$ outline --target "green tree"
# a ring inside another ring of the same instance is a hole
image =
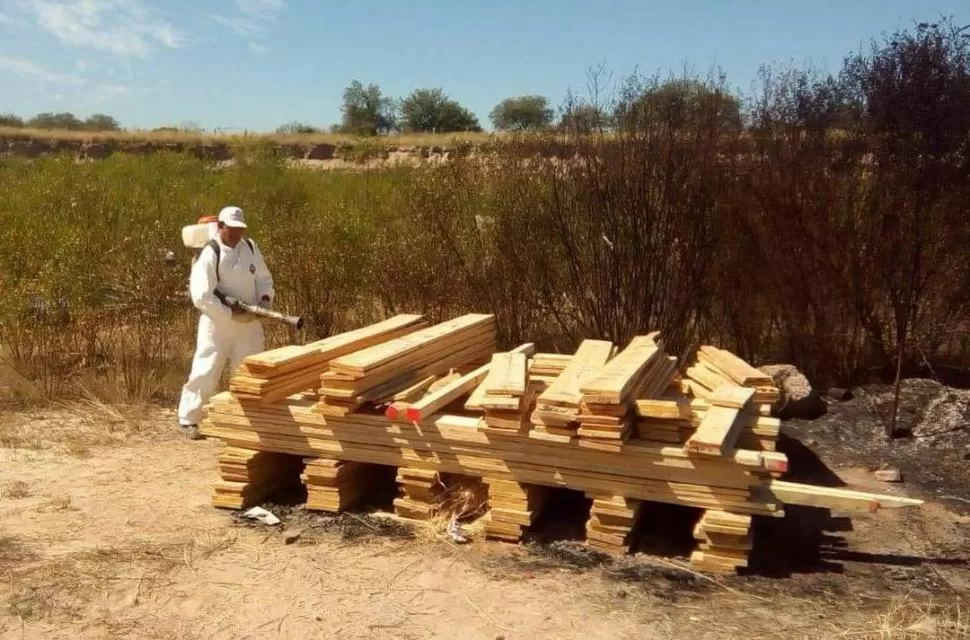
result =
[[[426,132],[482,131],[476,115],[450,98],[440,89],[419,89],[411,92],[402,102],[400,107],[401,125],[405,131]]]
[[[489,116],[495,128],[500,130],[513,131],[538,130],[547,128],[552,124],[554,117],[554,111],[549,105],[548,99],[542,96],[534,95],[507,98],[493,108]]]
[[[0,127],[22,128],[24,125],[23,119],[12,113],[6,113],[4,114],[0,114]]]
[[[319,133],[321,130],[311,125],[298,122],[292,122],[280,126],[276,129],[276,133],[280,135],[289,135],[310,134]]]
[[[27,126],[31,128],[40,129],[77,130],[83,129],[84,123],[71,113],[67,112],[57,113],[46,112],[38,114],[27,122]]]
[[[103,114],[93,114],[86,119],[84,123],[84,129],[92,131],[119,131],[121,127],[118,121],[113,117]]]
[[[365,88],[359,81],[355,80],[344,90],[342,112],[343,117],[342,126],[342,132],[365,135],[375,135],[381,133],[387,133],[395,129],[396,125],[394,99],[383,96],[378,85],[372,83]]]
[[[694,79],[676,79],[657,85],[627,87],[625,94],[616,108],[615,115],[619,124],[630,124],[631,119],[648,119],[662,121],[677,129],[684,127],[693,122],[714,117],[724,129],[737,131],[742,128],[740,103],[736,96]]]

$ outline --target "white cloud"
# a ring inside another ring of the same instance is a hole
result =
[[[269,51],[268,47],[260,42],[265,36],[268,26],[276,21],[279,13],[284,9],[284,0],[232,0],[237,12],[230,16],[216,14],[211,16],[212,20],[227,28],[237,35],[247,40],[250,50],[261,55]]]
[[[15,58],[4,56],[0,56],[0,69],[19,75],[32,77],[44,82],[78,85],[86,84],[86,80],[81,76],[74,74],[69,74],[52,71],[33,62],[24,58]]]
[[[184,43],[184,36],[173,26],[142,0],[22,0],[23,4],[34,17],[41,28],[68,44],[81,47],[86,47],[124,57],[147,57],[155,47],[178,48]]]
[[[0,25],[8,25],[13,24],[13,19],[10,17],[2,13],[0,13]]]

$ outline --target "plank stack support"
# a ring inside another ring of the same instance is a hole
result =
[[[610,359],[614,352],[614,344],[608,341],[594,340],[584,340],[558,376],[537,397],[534,411],[530,414],[533,427],[529,434],[533,439],[567,443],[578,438],[579,418],[579,411],[582,398],[581,385],[597,374]]]
[[[489,511],[483,518],[485,525],[485,538],[510,542],[519,542],[523,534],[534,522],[546,504],[551,493],[548,487],[519,483],[511,481],[484,478],[484,483],[488,486],[489,504]]]
[[[213,484],[212,505],[220,508],[237,509],[247,508],[265,500],[275,493],[298,485],[302,462],[298,456],[271,452],[257,451],[230,446],[223,449],[217,457],[220,480]]]
[[[306,458],[304,471],[301,476],[307,491],[307,499],[306,506],[308,510],[333,512],[338,513],[353,507],[373,491],[381,475],[379,466],[361,463],[320,458]]]
[[[635,412],[633,404],[634,399],[657,397],[665,391],[676,374],[676,359],[666,355],[656,341],[657,333],[635,337],[626,348],[613,358],[595,375],[579,386],[582,396],[579,418],[580,426],[578,432],[581,446],[608,451],[618,451],[630,434],[635,421]]]
[[[690,560],[692,566],[698,570],[715,573],[733,573],[738,568],[748,566],[748,557],[752,547],[752,537],[751,532],[752,516],[735,514],[722,511],[706,510],[694,528],[694,538],[699,542],[698,547],[692,554]]]
[[[634,530],[641,516],[643,505],[642,501],[610,495],[586,494],[592,501],[589,520],[586,525],[587,544],[596,549],[615,554],[623,554],[629,551]]]
[[[431,520],[437,512],[437,505],[443,486],[439,478],[438,472],[421,469],[400,467],[397,473],[397,482],[401,495],[394,500],[395,511],[400,517],[416,520]]]
[[[358,410],[367,405],[382,405],[391,402],[402,392],[421,384],[432,376],[486,362],[495,350],[495,318],[489,314],[467,314],[448,321],[424,328],[404,336],[333,359],[329,362],[328,369],[321,377],[320,400],[317,409],[322,415],[340,417]]]
[[[289,345],[249,356],[230,378],[230,390],[239,400],[257,403],[272,403],[303,391],[316,391],[319,386],[320,375],[325,371],[329,360],[418,330],[427,325],[421,315],[401,314],[383,321],[355,330],[339,334],[304,345]]]
[[[695,363],[685,371],[687,376],[684,382],[684,390],[695,396],[709,400],[714,392],[722,386],[731,385],[754,389],[755,393],[750,401],[755,412],[765,416],[770,416],[773,408],[781,398],[780,392],[770,376],[758,370],[731,352],[706,344],[697,351]]]

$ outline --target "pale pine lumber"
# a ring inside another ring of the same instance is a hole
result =
[[[480,367],[460,378],[415,402],[407,409],[405,416],[408,421],[417,422],[441,409],[466,394],[470,393],[488,374],[491,363]],[[528,343],[519,347],[513,351],[529,354],[533,353],[535,348],[534,344]]]
[[[627,347],[607,363],[596,376],[592,377],[581,385],[582,401],[589,403],[616,404],[624,402],[639,379],[641,373],[661,352],[653,338],[646,336],[636,336]]]
[[[705,455],[723,456],[733,447],[740,430],[740,423],[738,419],[738,410],[713,405],[707,412],[699,427],[688,439],[684,446],[686,450]]]
[[[369,371],[388,364],[405,357],[435,342],[475,330],[494,326],[494,316],[490,314],[467,314],[457,318],[425,328],[405,336],[334,359],[330,365],[332,370],[346,372],[351,375],[364,375]]]
[[[755,368],[737,356],[729,352],[710,345],[700,347],[700,355],[736,383],[742,386],[770,386],[775,383],[771,377]]]
[[[489,395],[499,395],[520,396],[525,393],[527,381],[527,354],[523,352],[504,352],[493,354],[486,379],[485,392]]]
[[[771,479],[761,490],[769,493],[783,503],[828,509],[839,511],[861,513],[873,513],[882,508],[901,508],[918,506],[925,504],[923,500],[884,494],[879,494],[836,488],[823,487]]]
[[[322,339],[304,346],[287,346],[252,355],[244,359],[244,364],[253,371],[265,371],[272,372],[293,367],[297,365],[302,368],[307,363],[324,362],[369,346],[386,339],[396,337],[418,330],[424,326],[423,316],[411,314],[399,314],[384,321]]]

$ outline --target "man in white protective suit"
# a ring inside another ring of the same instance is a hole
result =
[[[274,298],[273,279],[258,247],[246,234],[246,225],[242,208],[228,205],[219,212],[216,236],[202,249],[191,271],[189,287],[192,302],[201,313],[198,326],[197,344],[188,380],[182,389],[178,412],[179,424],[185,435],[192,439],[199,439],[198,426],[203,416],[203,408],[217,388],[227,361],[232,371],[241,365],[245,357],[264,350],[263,326],[257,317],[238,308],[232,308],[219,299],[216,291],[244,302],[270,309]]]

